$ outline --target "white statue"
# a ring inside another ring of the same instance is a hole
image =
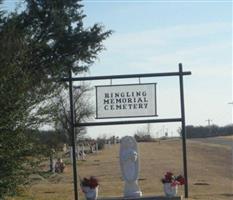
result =
[[[142,196],[142,193],[139,188],[137,179],[138,179],[139,166],[138,151],[137,144],[134,138],[130,136],[126,136],[121,139],[120,152],[120,161],[121,171],[125,182],[124,193],[124,197],[138,197]]]

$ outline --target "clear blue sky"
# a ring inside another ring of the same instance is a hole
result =
[[[220,125],[224,125],[232,123],[232,106],[227,103],[232,101],[232,1],[84,1],[84,10],[87,15],[86,24],[92,24],[98,22],[104,24],[106,28],[114,30],[114,34],[105,43],[107,50],[101,54],[99,61],[90,69],[91,75],[135,73],[148,73],[168,71],[177,71],[179,62],[183,63],[184,69],[192,72],[191,76],[185,78],[185,94],[186,116],[186,123],[196,125],[207,125],[207,119],[212,119],[211,123]],[[165,117],[180,116],[179,106],[178,81],[171,79],[155,79],[154,81],[158,83],[158,113],[161,118]],[[151,125],[152,132],[154,133],[159,131],[162,135],[164,129],[169,128],[175,135],[178,124],[169,126],[166,124],[157,125]],[[120,132],[129,129],[124,127]],[[145,79],[144,82],[151,81]]]
[[[90,68],[90,75],[101,75],[139,73],[151,73],[169,71],[177,71],[179,62],[183,63],[184,69],[192,72],[192,75],[185,77],[185,93],[186,123],[196,125],[207,125],[207,119],[211,119],[213,124],[222,125],[232,124],[232,105],[228,104],[232,99],[232,5],[232,1],[190,1],[123,1],[113,1],[83,0],[84,12],[87,16],[84,22],[88,26],[94,23],[102,23],[106,28],[114,31],[113,35],[105,41],[106,51],[100,54],[99,58],[95,64]],[[153,81],[158,83],[158,113],[160,118],[169,117],[180,117],[179,102],[178,83],[177,79],[159,79],[143,79],[142,82],[149,82]],[[145,126],[125,126],[94,128],[87,129],[90,135],[106,134],[115,135],[134,134],[136,129],[143,129]],[[156,133],[163,134],[163,130],[172,132],[175,136],[178,124],[174,124],[170,125],[164,124],[151,125],[151,133]],[[137,80],[130,80],[130,82],[137,82]],[[125,80],[119,83],[127,83]],[[11,1],[7,0],[8,6]]]

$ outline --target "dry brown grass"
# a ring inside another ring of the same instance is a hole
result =
[[[189,185],[189,192],[190,200],[229,200],[233,198],[232,189],[232,151],[230,147],[224,146],[200,143],[189,140],[187,142],[188,165]],[[160,179],[166,171],[171,171],[178,175],[183,172],[182,155],[182,145],[180,140],[164,140],[159,143],[158,142],[150,143],[139,143],[140,159],[140,177],[139,184],[144,196],[145,195],[163,195],[162,186]],[[81,177],[93,175],[97,176],[100,181],[99,195],[104,197],[111,196],[122,196],[123,182],[121,179],[119,163],[119,145],[114,145],[110,148],[102,151],[95,155],[89,155],[86,161],[79,161],[78,166],[78,172]],[[73,199],[72,168],[69,164],[66,169],[65,173],[61,175],[55,175],[47,181],[38,182],[30,187],[25,193],[24,195],[13,199],[18,200],[69,200]],[[183,186],[179,188],[179,194],[183,196]],[[81,198],[83,198],[82,192],[80,191]]]

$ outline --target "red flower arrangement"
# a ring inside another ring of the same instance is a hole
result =
[[[81,179],[81,187],[88,187],[92,189],[96,188],[99,184],[98,181],[99,180],[95,177],[93,176],[92,175],[89,179],[85,177],[85,179],[84,177],[82,181]]]
[[[172,186],[180,185],[184,185],[185,184],[185,180],[183,176],[182,175],[176,176],[172,175],[174,174],[170,172],[167,172],[161,180],[163,184],[167,183],[171,183]]]

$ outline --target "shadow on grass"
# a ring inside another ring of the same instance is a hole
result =
[[[44,193],[48,194],[55,193],[54,191],[45,191]]]
[[[53,172],[47,171],[39,171],[36,173],[46,179],[50,177],[50,176],[54,174]]]
[[[198,183],[194,183],[194,185],[202,185],[202,186],[206,185],[210,185],[211,184],[200,182],[196,182]]]
[[[230,193],[224,193],[219,195],[227,197],[233,197],[233,193],[229,194]]]

